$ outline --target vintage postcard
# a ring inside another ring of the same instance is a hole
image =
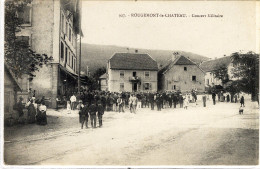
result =
[[[234,166],[257,167],[259,163],[259,30],[260,1],[98,1],[76,0],[5,0],[3,4],[3,43],[2,78],[3,98],[1,102],[3,138],[2,139],[2,168],[27,167],[87,167],[147,168],[204,167],[230,167]]]

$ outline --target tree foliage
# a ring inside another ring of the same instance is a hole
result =
[[[106,73],[106,68],[104,67],[100,67],[102,68],[99,68],[94,72],[92,76],[88,77],[87,82],[88,89],[92,91],[93,90],[100,90],[99,77],[105,73]]]
[[[52,57],[49,57],[45,54],[39,54],[32,50],[28,43],[29,42],[18,40],[17,33],[23,29],[23,25],[24,21],[18,14],[24,13],[24,9],[32,0],[9,0],[5,2],[5,32],[4,53],[5,51],[4,60],[9,66],[11,70],[17,78],[22,76],[24,74],[28,74],[31,78],[35,77],[34,72],[39,70],[40,67],[52,60]]]
[[[228,71],[227,67],[223,65],[217,65],[217,67],[213,72],[214,76],[218,79],[222,81],[222,84],[227,84],[225,83],[229,82],[229,78]]]
[[[250,51],[250,52],[245,53],[237,52],[232,54],[231,56],[234,66],[233,71],[232,69],[233,77],[238,79],[233,82],[233,83],[237,83],[237,87],[243,92],[250,94],[252,94],[252,98],[253,100],[257,99],[255,98],[259,92],[259,54]]]

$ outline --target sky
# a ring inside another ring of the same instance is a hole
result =
[[[138,49],[142,48],[149,49],[174,50],[181,50],[198,54],[211,58],[218,58],[239,51],[259,51],[256,39],[258,35],[256,29],[256,2],[252,1],[186,1],[109,1],[82,1],[82,29],[84,34],[83,43],[107,45],[125,46]],[[144,14],[142,13],[163,15],[172,14],[185,14],[187,17],[133,17],[137,14]],[[204,15],[208,16],[208,14],[223,15],[223,17],[192,17],[192,15]],[[124,15],[126,17],[119,17]]]

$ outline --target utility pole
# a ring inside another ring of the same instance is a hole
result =
[[[81,69],[81,35],[82,37],[81,32],[82,34],[81,29],[81,17],[82,17],[81,13],[81,9],[80,8],[80,13],[79,18],[80,16],[79,23],[79,28],[80,42],[79,57],[79,65],[78,80],[78,93],[80,93],[81,83],[80,79]],[[80,3],[79,1],[78,3]]]
[[[81,83],[80,79],[81,65],[81,30],[80,33],[80,43],[79,56],[79,66],[78,79],[78,93],[80,93]]]

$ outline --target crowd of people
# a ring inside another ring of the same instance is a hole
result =
[[[40,100],[38,99],[37,101],[35,97],[33,97],[29,98],[29,100],[24,106],[23,102],[23,98],[21,97],[20,96],[18,103],[17,102],[14,106],[14,111],[15,109],[18,113],[19,118],[18,121],[20,123],[24,123],[26,122],[30,124],[35,123],[39,125],[46,125],[47,123],[47,116],[46,114],[47,108],[45,104],[45,99],[43,96]],[[28,117],[25,117],[26,116]]]
[[[73,93],[70,97],[56,98],[58,110],[58,105],[62,105],[62,107],[67,109],[68,113],[71,113],[71,110],[79,110],[79,120],[82,129],[85,125],[88,129],[88,120],[90,119],[91,127],[96,128],[97,126],[97,120],[98,118],[99,127],[102,127],[102,117],[105,111],[113,111],[121,113],[121,112],[125,112],[125,109],[129,109],[131,113],[136,113],[137,108],[149,108],[153,110],[161,111],[161,109],[171,108],[175,108],[179,107],[181,108],[188,109],[190,103],[195,103],[197,106],[197,92],[193,90],[185,93],[168,91],[164,92],[119,92],[91,91],[84,91],[79,94]],[[47,118],[46,114],[47,108],[45,104],[45,98],[40,99],[36,100],[34,96],[29,99],[25,106],[22,102],[24,98],[20,98],[19,102],[15,106],[15,110],[17,110],[19,114],[19,117],[22,117],[24,113],[24,109],[28,110],[27,111],[27,123],[36,123],[40,125],[44,125],[47,124]],[[214,106],[216,103],[216,99],[217,97],[219,102],[232,102],[237,103],[240,96],[236,94],[231,96],[227,93],[223,93],[223,91],[217,93],[212,91],[211,95]],[[209,95],[203,93],[202,97],[203,107],[206,107],[206,103],[208,99]],[[245,105],[244,102],[244,97],[242,96],[240,100],[241,107]]]

